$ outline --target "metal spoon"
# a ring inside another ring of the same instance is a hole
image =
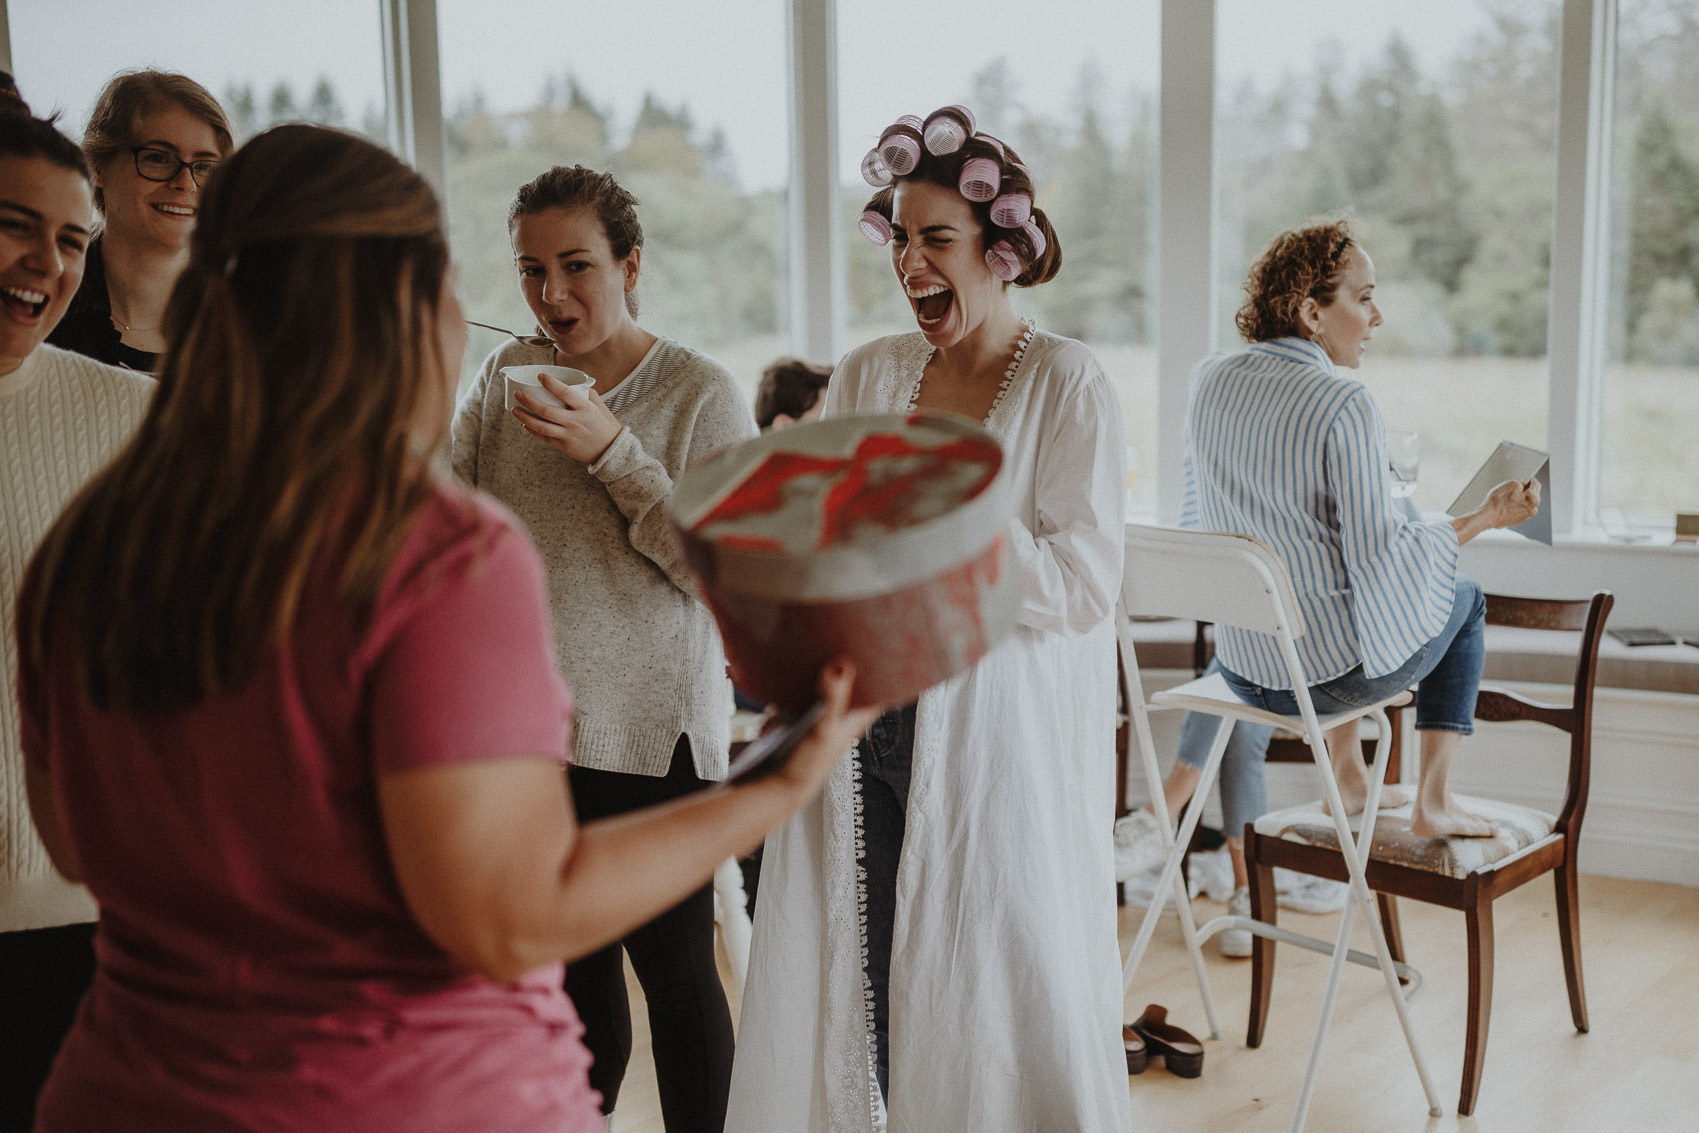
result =
[[[462,320],[469,325],[491,330],[506,334],[513,338],[520,343],[531,347],[546,348],[554,346],[552,341],[545,336],[540,335],[524,336],[507,329],[469,319]]]

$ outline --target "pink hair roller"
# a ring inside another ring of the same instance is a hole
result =
[[[975,133],[975,120],[970,110],[958,105],[952,105],[937,110],[927,117],[922,130],[923,140],[928,151],[936,156],[942,156],[958,151],[965,141]]]
[[[1021,226],[1031,242],[1033,248],[1032,255],[1035,260],[1043,255],[1047,245],[1047,241],[1042,231],[1034,221],[1026,219]]]
[[[861,164],[861,173],[865,181],[875,188],[882,188],[891,184],[894,177],[876,148],[868,152]]]
[[[988,158],[972,158],[963,165],[958,182],[959,191],[968,200],[976,202],[988,202],[996,196],[1001,182],[1001,173],[998,163]]]
[[[924,122],[919,116],[911,114],[900,115],[893,126],[906,126],[913,130],[917,135],[922,133],[924,129]]]
[[[877,151],[890,173],[896,176],[905,176],[917,166],[922,156],[922,141],[917,128],[909,126],[907,122],[901,121],[886,130],[881,137]]]
[[[877,246],[886,246],[894,235],[891,224],[887,218],[874,210],[868,209],[863,212],[858,220],[858,228],[867,239]]]
[[[1032,202],[1031,197],[1023,193],[1005,193],[994,200],[990,206],[989,215],[993,223],[1002,228],[1017,228],[1026,223],[1030,215]]]
[[[985,262],[992,274],[1005,282],[1013,282],[1021,273],[1022,265],[1018,255],[1007,241],[1000,240],[985,252]]]

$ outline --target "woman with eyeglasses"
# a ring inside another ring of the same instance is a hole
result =
[[[180,74],[142,69],[117,75],[103,89],[85,129],[82,148],[95,175],[94,198],[102,219],[101,233],[89,246],[83,286],[50,342],[57,346],[135,370],[153,371],[164,345],[162,323],[167,300],[189,256],[189,242],[207,177],[233,147],[232,132],[222,107],[202,85]]]

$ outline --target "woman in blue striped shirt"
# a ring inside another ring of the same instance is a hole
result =
[[[1479,585],[1458,571],[1458,546],[1483,531],[1523,523],[1539,508],[1537,481],[1500,483],[1478,510],[1446,522],[1413,522],[1393,503],[1383,425],[1376,404],[1363,384],[1340,375],[1339,368],[1357,369],[1381,316],[1373,300],[1374,267],[1343,219],[1299,228],[1279,235],[1251,270],[1237,324],[1251,348],[1240,355],[1207,357],[1193,372],[1186,423],[1185,526],[1253,535],[1271,546],[1289,568],[1308,633],[1297,644],[1317,712],[1341,711],[1415,685],[1422,758],[1411,827],[1419,835],[1490,836],[1492,823],[1459,807],[1448,790],[1449,771],[1460,737],[1471,732],[1483,657],[1483,603]],[[1272,637],[1221,626],[1216,647],[1223,674],[1240,699],[1273,711],[1294,715],[1297,704]],[[1353,811],[1364,805],[1368,775],[1354,722],[1330,733],[1329,748],[1343,801]],[[1383,805],[1402,805],[1404,792],[1388,789]]]

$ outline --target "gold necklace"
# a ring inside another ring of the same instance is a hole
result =
[[[138,327],[130,325],[118,316],[116,307],[111,300],[110,288],[108,292],[109,304],[109,316],[112,322],[124,333],[149,333],[156,332],[162,328],[158,326],[150,327]]]
[[[120,319],[114,311],[110,316],[113,323],[125,333],[149,333],[158,331],[161,327],[134,327]]]

